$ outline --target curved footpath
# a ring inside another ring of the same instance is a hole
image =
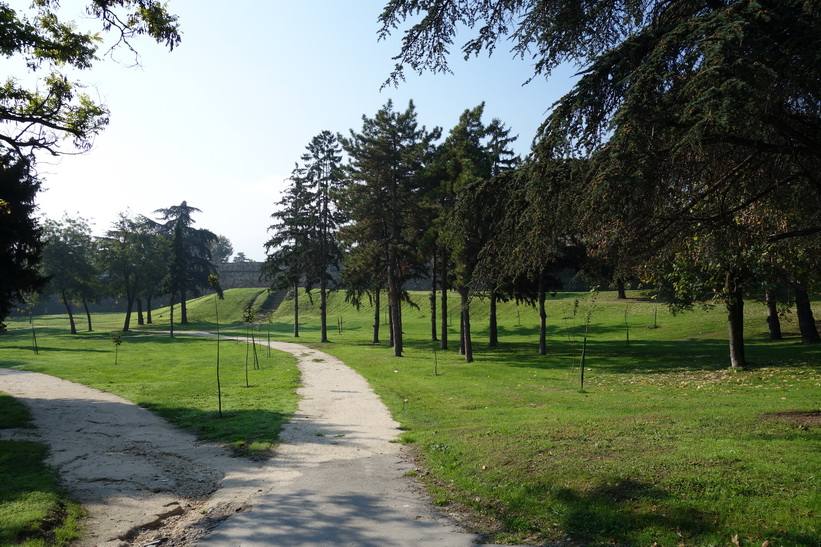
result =
[[[78,384],[35,373],[0,368],[0,389],[22,401],[30,410],[38,429],[35,437],[23,433],[17,437],[43,442],[51,446],[50,464],[57,469],[74,497],[89,510],[88,535],[81,546],[124,545],[203,546],[339,545],[366,546],[421,545],[458,546],[476,544],[478,537],[460,532],[451,520],[437,511],[405,473],[413,467],[400,444],[391,442],[398,434],[397,424],[362,377],[333,356],[296,344],[272,341],[270,347],[296,355],[302,375],[301,400],[294,419],[284,426],[275,458],[260,463],[232,457],[222,447],[198,441],[191,435],[171,427],[159,417],[119,397]]]

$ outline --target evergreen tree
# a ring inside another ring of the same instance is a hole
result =
[[[173,279],[169,279],[167,285],[174,288],[180,299],[181,316],[180,324],[188,324],[186,302],[189,294],[193,293],[197,296],[210,287],[209,276],[216,275],[216,268],[211,262],[210,245],[217,240],[217,235],[206,229],[194,228],[193,213],[202,212],[197,208],[189,205],[184,200],[180,205],[154,211],[160,215],[161,224],[154,223],[157,229],[173,239],[171,250],[172,257],[168,272]]]
[[[564,218],[591,252],[629,263],[616,268],[645,267],[644,274],[664,281],[664,258],[680,257],[679,268],[711,266],[710,278],[723,281],[713,292],[727,306],[731,366],[743,367],[743,290],[762,255],[780,251],[783,243],[795,239],[815,248],[820,230],[818,174],[821,169],[821,79],[818,75],[820,12],[813,3],[801,0],[617,1],[588,4],[529,0],[499,4],[473,0],[460,3],[438,2],[422,6],[412,0],[391,0],[382,13],[383,33],[389,33],[402,21],[423,11],[422,20],[407,31],[394,78],[398,78],[406,65],[418,70],[447,70],[447,50],[462,23],[481,30],[463,46],[467,55],[490,49],[509,32],[520,55],[534,54],[537,74],[548,75],[558,64],[570,60],[580,64],[582,76],[571,91],[554,106],[538,137],[533,156],[537,173],[552,185],[558,181],[547,172],[568,160],[589,159],[589,174],[565,184],[560,197],[568,203],[551,209],[572,212]]]
[[[36,209],[35,198],[41,183],[31,172],[29,160],[16,158],[10,154],[0,154],[0,333],[5,330],[4,321],[13,308],[16,302],[25,302],[26,294],[38,292],[47,282],[47,278],[42,275],[39,268],[42,246],[41,236],[42,230],[33,214]]]
[[[290,183],[278,204],[278,208],[271,216],[275,222],[268,228],[274,235],[265,243],[266,257],[261,269],[263,276],[270,281],[270,290],[274,291],[292,289],[294,301],[294,337],[299,337],[299,285],[311,270],[311,249],[312,211],[315,197],[310,189],[306,174],[306,168],[296,165],[289,179]]]
[[[301,158],[302,165],[295,168],[290,179],[291,185],[279,203],[280,209],[271,216],[279,221],[268,229],[276,233],[266,244],[267,258],[262,271],[272,282],[272,291],[293,287],[295,300],[295,336],[298,336],[298,287],[300,280],[304,281],[308,294],[317,285],[320,291],[321,342],[327,342],[327,292],[330,286],[335,283],[334,273],[337,269],[342,255],[335,235],[342,218],[335,205],[335,196],[341,185],[341,149],[336,135],[326,130],[312,138]]]
[[[341,140],[343,147],[348,154],[346,198],[343,212],[351,225],[343,232],[348,248],[361,247],[369,254],[378,252],[382,259],[368,265],[361,262],[363,255],[358,253],[347,257],[343,267],[370,273],[367,277],[375,281],[384,279],[387,289],[392,344],[395,356],[401,356],[403,349],[401,305],[406,298],[404,283],[425,262],[418,244],[425,230],[420,197],[423,190],[423,170],[432,155],[432,144],[441,134],[438,128],[431,131],[418,127],[415,108],[411,101],[404,112],[394,112],[392,101],[388,102],[373,118],[364,117],[361,132],[350,131],[350,137]]]

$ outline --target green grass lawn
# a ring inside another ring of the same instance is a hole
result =
[[[819,528],[819,411],[821,407],[821,348],[801,345],[794,316],[784,320],[785,341],[768,341],[763,305],[747,305],[747,350],[752,367],[743,371],[729,371],[725,316],[719,308],[671,316],[666,309],[633,293],[626,303],[608,294],[562,294],[548,301],[548,356],[537,356],[538,317],[534,309],[507,304],[500,308],[501,348],[487,348],[487,304],[477,299],[472,305],[476,362],[467,365],[455,349],[433,353],[426,294],[414,295],[421,309],[404,309],[405,357],[395,359],[387,348],[370,344],[372,311],[355,312],[336,297],[329,307],[329,324],[343,323],[342,334],[333,329],[330,344],[314,345],[341,358],[369,379],[405,429],[403,440],[417,445],[422,453],[420,469],[438,504],[472,508],[491,541],[546,543],[565,539],[591,545],[728,545],[736,534],[742,544],[819,545]],[[319,340],[317,316],[306,300],[300,328],[303,342]],[[584,391],[580,391],[579,366],[586,312],[592,313],[586,355]],[[289,333],[290,300],[274,319],[282,322],[281,332]],[[459,348],[456,316],[450,332],[450,348]]]
[[[24,545],[30,547],[68,545],[79,536],[79,523],[83,513],[80,507],[65,497],[59,486],[59,479],[45,463],[47,448],[42,444],[26,441],[0,441],[0,545]],[[0,393],[0,430],[14,428],[32,428],[27,409],[7,394]]]
[[[664,307],[633,294],[624,302],[609,294],[560,294],[548,301],[548,356],[537,356],[538,315],[531,307],[500,305],[500,348],[487,348],[487,303],[477,299],[472,306],[475,363],[466,364],[458,353],[458,315],[456,299],[451,300],[450,350],[442,351],[431,341],[427,294],[413,294],[420,308],[404,308],[405,357],[395,358],[385,344],[371,345],[372,309],[353,310],[339,294],[329,300],[330,344],[319,344],[317,309],[301,297],[300,341],[340,357],[368,379],[405,429],[401,440],[419,447],[419,474],[428,484],[437,504],[469,508],[490,541],[545,543],[567,540],[588,545],[730,545],[734,536],[743,545],[819,545],[819,529],[819,413],[821,405],[821,347],[801,345],[794,316],[784,318],[785,341],[768,341],[763,306],[748,302],[746,334],[749,369],[728,371],[725,315],[721,309],[694,311],[672,317]],[[18,330],[0,340],[5,365],[40,370],[119,393],[189,427],[182,418],[190,413],[214,423],[213,340],[126,337],[116,370],[107,333],[70,336],[60,317],[34,318],[42,354],[33,356],[29,323],[9,323]],[[255,336],[291,340],[292,300],[286,300],[271,319],[262,322]],[[249,301],[259,306],[266,293],[228,291],[220,312],[223,330]],[[213,328],[213,297],[206,297],[188,307],[196,328]],[[201,388],[186,396],[162,398],[183,378],[202,373]],[[228,366],[239,375],[227,383],[245,394],[242,345],[223,343],[239,351]],[[253,424],[241,436],[197,431],[242,446],[256,443]],[[584,390],[580,389],[579,366],[586,316],[591,313],[586,353]],[[238,394],[227,397],[229,411],[241,416]],[[119,316],[96,319],[101,331],[123,319]],[[167,328],[167,313],[155,312],[155,329]],[[281,381],[286,392],[297,382],[295,374]],[[382,325],[381,340],[387,340],[387,325]],[[262,371],[268,369],[268,357],[262,357]],[[264,404],[251,397],[247,405]]]

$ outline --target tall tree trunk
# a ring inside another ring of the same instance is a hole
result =
[[[618,278],[617,280],[616,278],[617,294],[617,298],[620,299],[626,299],[626,293],[624,280],[620,278]]]
[[[379,329],[381,317],[380,318],[381,308],[381,288],[377,286],[375,291],[374,302],[374,318],[373,331],[372,344],[379,344]]]
[[[388,321],[387,323],[389,335],[388,346],[392,348],[394,345],[393,317],[392,306],[389,301],[387,308],[387,317]]]
[[[76,327],[72,311],[70,304],[70,302],[64,289],[61,289],[60,294],[67,312],[70,324],[70,334],[77,334]]]
[[[173,291],[170,296],[170,337],[174,337],[174,307],[175,295]]]
[[[545,302],[546,298],[545,279],[545,275],[544,271],[539,272],[538,285],[538,301],[540,322],[539,333],[539,355],[546,355],[546,313]]]
[[[437,309],[436,294],[437,290],[436,286],[437,280],[437,252],[434,250],[432,261],[432,269],[430,301],[431,319],[431,341],[438,341],[437,324]]]
[[[459,325],[459,351],[460,355],[465,355],[466,351],[465,344],[465,332],[464,328],[465,324],[464,314],[464,310],[461,309],[461,304],[460,302]]]
[[[145,324],[144,321],[143,311],[142,304],[142,299],[143,298],[139,297],[136,299],[137,309],[137,318],[138,326],[141,326]]]
[[[150,325],[151,324],[153,323],[152,318],[152,296],[147,294],[146,299],[146,323]]]
[[[743,334],[744,320],[744,306],[743,295],[740,281],[734,272],[727,272],[725,279],[725,288],[727,295],[725,299],[725,305],[727,310],[730,358],[731,368],[743,368],[747,366]]]
[[[497,301],[498,297],[495,282],[491,288],[490,293],[489,316],[489,340],[488,347],[498,347],[498,335],[497,312]]]
[[[327,305],[326,282],[324,275],[320,283],[320,309],[321,331],[321,338],[320,342],[328,342],[327,329]]]
[[[441,326],[440,349],[444,350],[448,350],[448,296],[447,277],[448,259],[445,251],[443,249],[441,257],[441,273],[440,277],[441,291]]]
[[[92,325],[92,321],[90,312],[87,301],[84,299],[82,300],[85,313],[87,318],[88,332],[92,332],[93,330]]]
[[[133,308],[134,300],[134,295],[128,292],[126,294],[127,301],[127,305],[126,312],[123,329],[122,328],[123,332],[128,332],[130,329],[130,324],[131,316]]]
[[[465,355],[465,361],[469,363],[473,362],[471,333],[469,301],[469,289],[466,287],[460,287],[459,292],[461,299],[461,314],[462,320],[461,333],[461,338],[463,342],[463,355]]]
[[[187,293],[184,289],[180,293],[180,307],[181,311],[180,324],[184,325],[188,325],[187,314]]]
[[[297,338],[299,337],[299,307],[298,298],[299,286],[296,282],[293,289],[294,293],[294,310],[293,308],[294,316],[294,337]]]
[[[821,338],[817,329],[808,293],[803,287],[797,284],[792,284],[795,291],[796,312],[803,344],[814,344],[821,343]]]
[[[775,295],[775,291],[768,290],[765,294],[767,310],[767,321],[770,340],[782,340],[782,334],[779,316],[777,306],[777,300]]]
[[[401,316],[401,299],[400,288],[395,279],[389,279],[389,302],[391,322],[390,326],[392,335],[392,339],[394,351],[394,356],[398,357],[402,357],[403,347],[402,325]]]

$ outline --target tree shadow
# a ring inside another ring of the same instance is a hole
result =
[[[626,478],[607,484],[600,484],[589,491],[581,493],[568,489],[559,490],[555,496],[565,508],[564,520],[566,528],[575,539],[614,544],[629,545],[637,543],[636,534],[653,530],[674,530],[682,538],[705,535],[718,531],[709,515],[680,500],[674,500],[670,493],[654,485]],[[664,505],[663,512],[652,508],[657,505]]]

